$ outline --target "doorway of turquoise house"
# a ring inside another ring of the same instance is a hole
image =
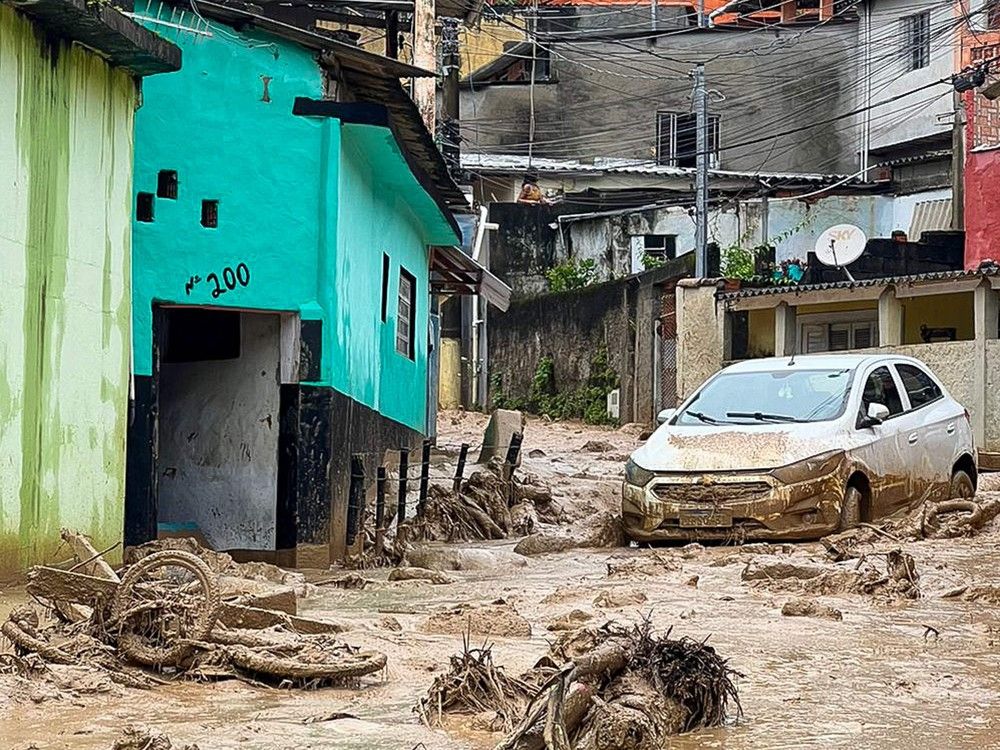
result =
[[[159,405],[156,480],[158,485],[157,536],[191,536],[212,549],[232,552],[243,558],[270,559],[275,555],[278,499],[279,426],[283,318],[282,314],[208,308],[177,307],[163,309],[158,380]]]

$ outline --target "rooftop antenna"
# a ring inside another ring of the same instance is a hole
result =
[[[839,224],[826,229],[817,239],[814,253],[818,261],[828,266],[841,268],[849,281],[856,282],[846,266],[859,258],[863,253],[867,243],[867,238],[863,230],[852,224]]]

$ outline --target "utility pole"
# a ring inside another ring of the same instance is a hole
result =
[[[414,0],[412,27],[413,53],[413,65],[433,72],[436,68],[435,35],[435,0]],[[431,133],[435,133],[435,113],[436,81],[435,77],[424,77],[413,80],[413,97],[426,126]]]
[[[453,176],[457,176],[460,171],[460,108],[459,85],[460,61],[459,50],[458,19],[449,17],[441,18],[442,28],[442,65],[443,87],[442,93],[443,115],[441,122],[441,136],[442,152]]]
[[[386,26],[385,49],[385,56],[394,59],[398,59],[399,55],[399,11],[387,10],[384,15]]]
[[[952,136],[952,166],[951,170],[952,182],[952,230],[964,230],[964,175],[965,145],[965,112],[962,92],[955,91],[953,96],[954,106],[954,118]]]
[[[529,133],[527,154],[528,158],[528,168],[531,169],[536,125],[535,106],[535,88],[537,53],[538,13],[538,0],[533,0],[532,7],[532,29],[531,33],[532,51],[530,70],[529,99]]]
[[[707,104],[708,100],[705,84],[705,66],[700,62],[693,71],[694,85],[694,105],[696,112],[696,209],[695,277],[704,278],[708,272],[707,254],[708,236],[708,169],[710,156],[709,151]]]

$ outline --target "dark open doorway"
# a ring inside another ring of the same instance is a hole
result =
[[[239,552],[252,557],[269,557],[276,548],[279,449],[282,318],[280,314],[197,308],[165,308],[160,312],[159,357],[156,388],[159,407],[157,423],[158,453],[154,464],[158,492],[157,529],[159,536],[193,536],[213,549]]]

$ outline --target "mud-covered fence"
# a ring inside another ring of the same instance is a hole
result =
[[[460,499],[473,472],[491,472],[495,479],[490,490],[508,507],[513,506],[518,499],[514,491],[514,472],[519,464],[523,432],[515,431],[505,441],[501,435],[496,442],[463,443],[454,450],[434,450],[431,440],[425,440],[418,446],[388,451],[384,454],[358,453],[352,455],[344,544],[348,554],[348,562],[354,561],[364,564],[381,564],[392,561],[385,539],[391,534],[397,539],[404,525],[426,515],[428,501],[433,495],[439,500],[449,494]],[[485,464],[468,465],[469,450],[475,450],[480,457],[492,456]],[[480,520],[473,517],[472,524]]]
[[[676,328],[673,319],[673,290],[678,279],[690,275],[690,259],[686,255],[659,268],[639,274],[570,291],[514,300],[508,312],[491,314],[489,340],[490,405],[497,405],[498,401],[529,407],[541,374],[551,378],[553,393],[573,399],[576,394],[589,393],[597,376],[610,371],[616,375],[619,393],[617,422],[651,423],[663,400],[663,382],[675,379],[668,356]],[[551,363],[551,372],[541,372],[541,363]]]

